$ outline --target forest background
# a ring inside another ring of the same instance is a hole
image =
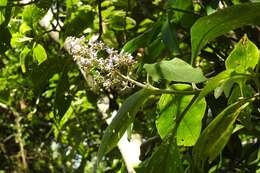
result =
[[[0,173],[44,172],[85,173],[95,172],[102,173],[142,173],[227,172],[260,173],[260,81],[259,58],[260,36],[260,2],[256,0],[30,0],[0,0]]]

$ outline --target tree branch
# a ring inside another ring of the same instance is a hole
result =
[[[128,173],[135,173],[134,167],[138,165],[140,162],[139,158],[140,152],[141,139],[140,135],[133,134],[133,138],[129,142],[125,133],[117,145],[120,151],[128,171]],[[53,29],[50,23],[53,17],[53,15],[49,11],[43,18],[40,23],[41,26],[47,30],[51,30]],[[59,41],[59,32],[50,32],[49,34],[54,41],[57,42]],[[103,117],[108,117],[107,112],[108,111],[101,108],[99,108],[99,110],[102,114]],[[100,33],[99,37],[101,37],[102,31],[102,18],[100,18]],[[80,70],[85,79],[87,81],[87,77],[84,71],[79,67]],[[109,119],[106,119],[106,123],[109,125],[112,119],[113,118]],[[69,48],[64,45],[64,49],[68,52],[69,52]],[[101,14],[101,2],[100,4],[99,3],[100,7],[99,13]],[[101,104],[105,104],[106,107],[110,104],[108,103],[103,103]],[[102,1],[100,0],[98,1],[100,2]]]
[[[102,17],[102,10],[101,6],[102,0],[98,0],[98,9],[99,23],[99,35],[98,39],[101,39],[101,37],[103,33],[103,29],[102,22],[103,24]]]

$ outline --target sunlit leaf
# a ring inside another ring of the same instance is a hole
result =
[[[37,24],[38,21],[43,17],[43,13],[42,12],[35,4],[33,4],[26,6],[23,10],[22,17],[24,21],[25,22],[31,27],[33,27],[33,24]]]
[[[196,99],[199,100],[203,98],[212,91],[219,86],[228,80],[231,79],[233,70],[225,70],[227,71],[223,71],[216,76],[212,77],[207,83],[206,85],[200,93],[198,98]]]
[[[38,64],[40,64],[46,60],[47,59],[47,55],[45,50],[43,46],[41,44],[37,44],[33,49],[33,55],[34,59],[38,61]]]
[[[70,106],[69,108],[59,122],[59,130],[61,130],[66,123],[67,123],[69,119],[73,117],[74,114],[75,116],[73,109],[74,108]]]
[[[204,129],[197,142],[193,149],[193,157],[196,171],[201,172],[202,172],[203,169],[206,161],[212,162],[220,153],[224,147],[227,143],[233,130],[233,125],[238,116],[243,109],[245,109],[249,102],[245,101],[240,101],[242,102],[237,102],[229,106],[225,109]]]
[[[25,23],[22,23],[19,28],[19,32],[22,34],[24,34],[32,29],[31,28],[31,27]]]
[[[31,48],[30,50],[26,45],[25,47],[20,54],[20,65],[23,73],[25,73],[27,71],[26,68],[26,59],[27,55],[31,52]]]
[[[66,7],[69,9],[73,7],[73,5],[75,5],[80,1],[78,0],[66,0]]]
[[[253,24],[258,25],[260,24],[260,12],[259,14],[260,8],[260,3],[245,3],[241,4],[226,8],[222,10],[220,10],[208,16],[203,17],[197,20],[195,24],[192,26],[191,31],[192,53],[192,58],[194,63],[194,60],[197,56],[202,48],[210,41],[211,41],[215,38],[229,31],[245,25]]]
[[[176,116],[177,118],[181,114],[190,102],[194,96],[188,95],[190,96],[183,96],[167,94],[163,94],[160,99],[158,106],[159,116],[156,122],[156,126],[159,134],[162,138],[164,138],[171,133],[175,125]],[[195,144],[200,134],[202,123],[201,121],[204,115],[206,108],[206,103],[204,99],[199,102],[193,105],[185,115],[179,126],[177,130],[177,137],[176,135],[178,145],[187,146],[191,146]],[[190,89],[191,87],[189,85],[179,84],[174,85],[174,89],[183,90]]]
[[[8,1],[9,0],[0,0],[0,6],[6,6]]]
[[[5,21],[5,17],[1,9],[0,11],[0,25]]]
[[[74,107],[70,106],[64,115],[60,120],[58,123],[53,125],[54,132],[54,136],[56,140],[58,140],[61,130],[63,129],[65,125],[69,120],[69,119],[73,118],[74,114],[75,116],[73,108]],[[51,112],[52,116],[51,114],[51,117],[54,118],[54,114]]]
[[[228,57],[225,62],[226,68],[227,69],[235,69],[235,70],[240,72],[244,72],[249,68],[250,68],[254,69],[255,67],[259,61],[259,51],[255,44],[248,39],[246,35],[244,35],[244,36],[235,47],[232,51]]]
[[[124,16],[127,14],[123,11],[113,11],[112,15],[110,17],[109,23],[113,29],[120,31],[128,30],[133,28],[134,26],[135,28],[136,22],[133,18],[126,16],[128,17]]]
[[[206,79],[203,74],[200,68],[194,68],[183,60],[176,58],[175,58],[169,61],[162,61],[158,63],[150,64],[145,64],[144,67],[148,73],[153,79],[153,80],[157,81],[161,79],[165,79],[169,81],[187,82],[192,83],[199,83],[205,81]]]

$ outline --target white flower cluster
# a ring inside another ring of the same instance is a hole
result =
[[[120,89],[122,90],[131,86],[128,81],[124,81],[118,76],[118,72],[124,74],[128,73],[131,69],[135,63],[134,59],[130,54],[126,53],[120,53],[116,50],[112,48],[107,47],[104,43],[97,41],[85,41],[85,38],[68,37],[66,40],[64,45],[65,47],[73,57],[73,58],[85,73],[85,75],[90,75],[92,78],[95,87],[97,87],[100,89],[104,89],[108,90],[115,89]]]

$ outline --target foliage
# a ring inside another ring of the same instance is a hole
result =
[[[141,147],[141,163],[135,167],[137,173],[210,172],[260,172],[260,87],[259,32],[260,2],[255,0],[213,0],[209,1],[175,0],[129,0],[125,1],[121,0],[56,0],[14,1],[0,0],[0,163],[0,172],[77,172],[120,173],[127,172],[127,165],[116,146],[126,130],[131,141],[131,133],[140,134],[143,139]],[[117,110],[115,117],[107,127],[105,115],[111,115]],[[109,99],[104,112],[99,107],[105,97]]]

